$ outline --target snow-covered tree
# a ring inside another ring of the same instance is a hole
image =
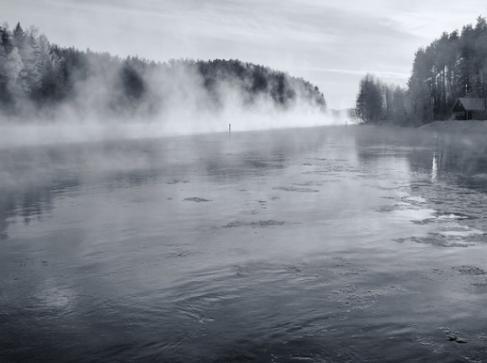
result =
[[[7,78],[7,89],[14,97],[23,95],[23,91],[20,85],[19,78],[20,80],[21,73],[24,67],[21,57],[17,48],[15,46],[7,56],[5,64],[4,66]]]

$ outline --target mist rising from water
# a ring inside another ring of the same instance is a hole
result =
[[[32,29],[26,31],[18,24],[13,31],[1,26],[0,65],[1,92],[0,97],[0,145],[4,146],[95,141],[110,139],[127,139],[219,132],[226,132],[231,127],[233,132],[253,130],[331,125],[347,123],[348,119],[335,112],[327,112],[325,98],[318,88],[309,82],[269,68],[236,60],[224,60],[202,61],[180,60],[158,63],[131,57],[123,60],[113,56],[51,45],[46,38]]]
[[[228,80],[220,81],[216,90],[218,101],[217,108],[212,97],[205,88],[201,76],[186,67],[179,67],[173,72],[152,72],[145,77],[146,87],[151,91],[134,105],[115,105],[128,107],[128,111],[113,112],[114,93],[119,91],[112,86],[117,82],[95,74],[87,80],[76,82],[75,97],[52,107],[36,110],[33,104],[25,99],[20,105],[22,118],[17,117],[13,118],[4,117],[1,121],[0,145],[4,147],[26,145],[96,141],[116,139],[130,139],[221,132],[227,132],[231,123],[232,132],[295,127],[305,127],[346,124],[350,121],[346,115],[329,112],[309,98],[298,82],[292,84],[295,95],[293,102],[283,107],[266,94],[253,95],[252,103],[247,100],[249,96],[240,85]]]

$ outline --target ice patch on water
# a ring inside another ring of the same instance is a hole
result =
[[[407,208],[397,209],[393,211],[394,215],[399,218],[408,220],[414,222],[419,222],[436,218],[436,210],[432,209],[427,209]]]
[[[418,196],[410,196],[410,195],[402,199],[406,200],[404,201],[410,202],[422,204],[426,203],[426,199],[422,197]]]
[[[483,235],[484,233],[483,231],[476,229],[472,229],[468,227],[460,226],[459,225],[456,229],[445,231],[440,232],[440,234],[446,237],[449,237],[464,238],[476,235]]]
[[[460,221],[471,218],[468,216],[451,213],[446,213],[442,214],[437,210],[430,208],[425,208],[428,200],[419,196],[413,196],[405,192],[398,192],[400,202],[390,206],[386,206],[379,209],[380,212],[390,212],[395,219],[406,220],[419,225],[437,224],[438,230],[429,232],[425,237],[414,236],[407,238],[400,238],[395,241],[402,242],[409,241],[424,244],[428,244],[445,247],[467,247],[473,245],[475,240],[478,240],[478,236],[485,236],[484,231],[460,224]]]
[[[469,219],[467,218],[469,217],[460,215],[454,214],[446,214],[442,215],[438,215],[437,218],[437,219],[441,221],[442,220],[458,220]]]
[[[394,241],[399,243],[412,242],[420,244],[426,244],[434,246],[443,247],[458,247],[465,248],[473,245],[472,243],[455,239],[448,238],[438,233],[430,233],[426,236],[414,236],[406,238],[399,238]]]

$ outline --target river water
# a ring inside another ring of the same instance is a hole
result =
[[[235,133],[139,140],[21,147],[0,149],[0,361],[102,362],[113,361],[319,362],[404,361],[478,362],[487,360],[487,148],[483,137],[427,134],[416,130],[387,130],[365,127],[328,127],[304,129]]]

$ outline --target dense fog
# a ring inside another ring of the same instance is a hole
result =
[[[231,124],[234,131],[299,126],[310,126],[343,123],[340,114],[327,114],[325,98],[318,88],[305,80],[265,67],[235,60],[213,60],[209,61],[175,60],[164,63],[158,63],[134,57],[123,59],[111,55],[54,46],[35,29],[25,30],[18,24],[12,31],[6,26],[0,28],[0,112],[3,125],[2,144],[71,141],[126,137],[138,137],[211,132],[226,132]]]

